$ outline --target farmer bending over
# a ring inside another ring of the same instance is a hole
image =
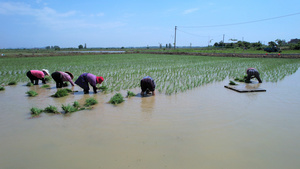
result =
[[[261,81],[259,73],[255,68],[248,68],[246,72],[247,74],[246,80],[245,81],[246,83],[250,83],[250,79],[255,78],[260,82],[258,83],[262,83],[262,79]]]
[[[34,83],[34,85],[38,85],[38,81],[41,80],[42,80],[42,83],[45,84],[46,84],[45,77],[44,79],[45,75],[49,76],[50,75],[48,70],[44,69],[41,70],[43,71],[37,70],[31,70],[27,72],[27,77],[30,79],[31,83]]]
[[[75,85],[76,84],[81,87],[84,91],[84,94],[88,94],[89,92],[89,83],[93,88],[94,93],[97,93],[97,89],[96,85],[97,83],[100,84],[102,83],[104,79],[100,76],[96,76],[90,73],[83,73],[83,74],[79,76],[77,80],[75,81]]]
[[[68,81],[70,82],[72,86],[74,86],[74,82],[72,81],[73,77],[73,74],[67,71],[65,72],[57,71],[51,74],[51,75],[54,80],[55,80],[56,84],[56,88],[61,88],[63,87],[63,83],[64,81]]]
[[[142,89],[141,94],[143,97],[144,93],[145,91],[147,95],[148,94],[149,94],[151,90],[153,96],[154,94],[155,96],[155,89],[156,85],[154,81],[150,76],[147,76],[143,78],[140,83],[141,87],[141,91]]]

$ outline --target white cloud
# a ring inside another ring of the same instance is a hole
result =
[[[195,12],[199,10],[199,8],[191,8],[193,9],[188,9],[183,12],[183,14],[189,14]]]
[[[48,7],[39,8],[37,9],[33,8],[29,5],[24,3],[7,3],[0,2],[0,15],[15,15],[30,16],[41,25],[56,30],[76,28],[94,28],[109,29],[119,27],[125,25],[124,23],[116,21],[112,21],[107,23],[103,23],[88,21],[86,18],[80,19],[81,17],[79,15],[80,12],[76,11],[69,11],[62,13],[57,12],[56,10]],[[89,16],[95,16],[100,17],[104,16],[104,13],[99,12],[99,13]]]

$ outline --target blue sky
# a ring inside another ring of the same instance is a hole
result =
[[[159,0],[146,1],[130,0],[115,0],[111,1],[95,0],[28,0],[24,1],[16,0],[0,0],[0,49],[7,48],[27,48],[51,46],[57,45],[64,48],[69,47],[77,48],[80,44],[84,45],[86,42],[87,47],[127,47],[154,46],[165,45],[170,43],[174,44],[175,30],[175,26],[177,26],[177,33],[176,40],[177,46],[204,46],[211,45],[224,39],[226,43],[231,39],[244,40],[250,42],[255,42],[260,41],[266,44],[277,39],[283,39],[287,41],[294,38],[300,38],[300,0],[254,0],[250,1],[232,0],[225,1],[219,0],[204,1],[196,0],[167,0],[163,1]],[[233,25],[236,23],[243,23],[248,21],[249,23]]]

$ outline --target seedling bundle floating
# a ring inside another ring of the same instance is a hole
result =
[[[118,93],[117,93],[110,99],[109,103],[114,104],[119,104],[123,102],[124,100],[122,94]]]
[[[57,91],[54,95],[50,95],[53,97],[57,97],[56,98],[67,96],[68,94],[74,92],[70,89],[64,88],[66,89],[61,89]]]

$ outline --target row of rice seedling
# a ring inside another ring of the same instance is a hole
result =
[[[87,109],[91,109],[91,107],[89,107],[98,103],[96,99],[92,98],[87,98],[85,102],[84,107],[80,106],[79,102],[77,101],[76,100],[73,104],[69,104],[65,105],[63,103],[61,107],[62,109],[64,114],[74,113],[74,112],[83,110]],[[49,113],[57,114],[61,114],[62,113],[58,111],[57,107],[50,105],[44,109],[36,108],[38,107],[33,107],[30,109],[32,118],[33,117],[38,117],[42,112]]]
[[[241,77],[246,74],[246,69],[250,67],[254,67],[258,69],[261,75],[262,80],[266,82],[276,82],[291,74],[296,72],[300,66],[300,59],[281,59],[259,58],[241,58],[219,57],[193,56],[171,55],[135,54],[110,54],[106,55],[95,55],[73,56],[44,57],[24,58],[0,58],[1,65],[0,72],[1,72],[0,81],[1,84],[6,84],[11,81],[24,82],[28,81],[26,76],[26,72],[31,69],[39,69],[47,68],[50,72],[59,71],[69,71],[74,73],[74,82],[80,74],[87,72],[104,77],[104,81],[102,85],[106,86],[109,92],[132,89],[133,88],[139,87],[141,79],[145,76],[150,75],[155,81],[159,92],[170,94],[181,92],[209,83],[226,79],[227,77],[232,78]]]

